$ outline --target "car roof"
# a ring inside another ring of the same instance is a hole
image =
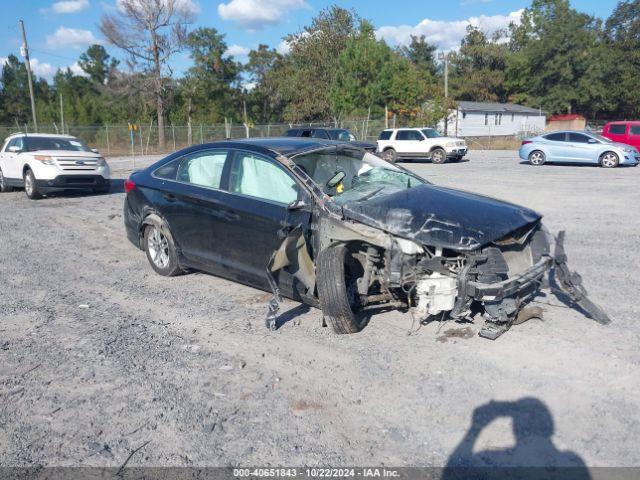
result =
[[[67,134],[58,134],[36,133],[30,133],[18,132],[8,136],[7,138],[20,137],[18,136],[34,137],[57,138],[66,138],[64,139],[73,138],[77,138]]]
[[[282,155],[288,157],[301,153],[334,146],[347,147],[350,145],[344,142],[306,137],[255,137],[257,138],[237,139],[222,141],[199,145],[192,150],[215,147],[244,149],[257,152],[255,153]],[[358,148],[353,146],[350,148]]]
[[[420,131],[425,129],[436,130],[432,127],[400,127],[398,128],[387,128],[383,130],[385,131],[389,131],[408,130],[413,130]]]
[[[605,125],[624,125],[631,124],[633,125],[640,124],[640,120],[630,121],[625,121],[627,120],[623,121],[615,121],[609,122]]]

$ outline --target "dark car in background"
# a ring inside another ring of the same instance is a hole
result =
[[[377,143],[358,141],[355,136],[346,129],[334,128],[322,128],[291,128],[285,132],[285,136],[290,137],[296,137],[313,138],[338,141],[344,142],[348,142],[355,146],[363,149],[371,153],[375,153],[377,149]]]
[[[285,137],[248,139],[199,145],[175,152],[144,170],[132,174],[125,184],[124,222],[129,240],[145,252],[154,271],[168,277],[194,268],[274,293],[266,323],[275,329],[280,295],[323,309],[324,317],[337,333],[356,333],[364,327],[373,311],[392,307],[410,310],[420,321],[465,318],[473,311],[483,311],[485,323],[480,335],[493,340],[523,318],[525,304],[534,297],[552,266],[559,285],[597,320],[607,323],[607,316],[589,301],[577,275],[568,270],[560,234],[554,254],[550,249],[552,237],[545,231],[537,212],[501,201],[432,184],[409,171],[346,143],[318,139]]]

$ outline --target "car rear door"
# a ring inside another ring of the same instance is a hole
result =
[[[571,161],[572,152],[566,141],[567,136],[566,132],[556,132],[544,136],[547,150],[548,152],[548,161],[561,161],[559,162]]]
[[[152,176],[164,181],[155,196],[154,206],[167,221],[173,236],[183,256],[191,266],[218,273],[224,273],[226,260],[219,245],[227,240],[224,230],[228,222],[235,218],[224,207],[225,186],[228,179],[228,170],[231,165],[227,162],[229,149],[211,149],[194,152],[178,159],[156,170]]]
[[[284,167],[271,158],[250,151],[236,150],[233,156],[229,179],[229,191],[224,197],[222,206],[229,214],[225,223],[224,240],[219,247],[235,280],[269,290],[269,285],[266,274],[267,266],[274,252],[279,248],[290,229],[301,224],[304,232],[309,232],[310,209],[289,210],[288,206],[301,197],[310,202],[308,195],[303,188]],[[280,277],[279,282],[282,292],[286,295],[291,295],[294,282],[292,278],[282,282]]]
[[[5,178],[14,180],[18,179],[22,180],[21,163],[21,153],[15,152],[9,150],[10,147],[18,147],[21,151],[24,147],[24,145],[22,137],[15,137],[7,143],[3,152],[2,153],[2,159],[0,164]]]
[[[628,144],[640,149],[640,124],[632,124],[634,125],[630,125],[629,132],[628,140]]]

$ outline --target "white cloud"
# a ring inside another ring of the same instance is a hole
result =
[[[177,12],[187,15],[197,15],[200,11],[200,7],[197,1],[193,0],[162,0],[164,4],[169,4],[173,2],[174,7]],[[117,0],[117,6],[120,11],[125,11],[124,4],[132,4],[137,7],[139,7],[138,0]]]
[[[286,55],[290,52],[291,48],[290,44],[285,40],[283,40],[276,46],[276,51],[282,55]]]
[[[90,7],[89,0],[62,0],[54,3],[51,8],[53,12],[61,14],[76,13]]]
[[[277,24],[283,21],[286,15],[292,11],[304,8],[310,8],[304,0],[231,0],[227,3],[220,3],[218,6],[218,13],[222,19],[232,21],[241,27],[251,30],[259,30],[267,26]]]
[[[7,61],[8,61],[8,57],[0,57],[0,67],[4,66]]]
[[[89,76],[80,66],[78,62],[75,62],[75,63],[71,65],[68,67],[74,75],[78,76],[87,77]]]
[[[225,56],[242,57],[249,55],[250,49],[246,47],[239,45],[236,44],[229,46],[227,50],[224,53]]]
[[[54,75],[57,70],[57,68],[48,63],[44,62],[40,62],[37,58],[31,58],[30,63],[31,69],[34,75],[38,77],[43,77],[47,79],[51,79]]]
[[[393,26],[383,26],[376,31],[376,36],[393,45],[408,45],[411,40],[411,35],[419,36],[424,35],[427,42],[434,44],[441,50],[450,50],[459,46],[460,42],[465,35],[467,26],[472,25],[478,27],[484,32],[490,35],[498,30],[506,28],[512,23],[519,24],[523,10],[518,10],[507,15],[479,16],[457,21],[442,21],[426,19],[414,26],[405,25]]]
[[[84,47],[94,44],[101,43],[90,30],[86,30],[61,27],[52,35],[47,35],[46,40],[47,46],[51,48],[70,47],[78,49]]]

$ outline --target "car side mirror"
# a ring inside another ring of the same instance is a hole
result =
[[[93,148],[92,147],[91,152],[95,153],[99,153],[99,150],[95,148]]]
[[[592,138],[588,140],[589,145],[590,144],[595,144],[599,142],[595,139]]]
[[[333,177],[326,182],[326,186],[329,188],[333,188],[337,186],[346,176],[346,174],[342,171],[340,171],[335,173]]]
[[[8,147],[8,151],[15,153],[19,153],[23,150],[18,146],[15,145],[13,146]]]

